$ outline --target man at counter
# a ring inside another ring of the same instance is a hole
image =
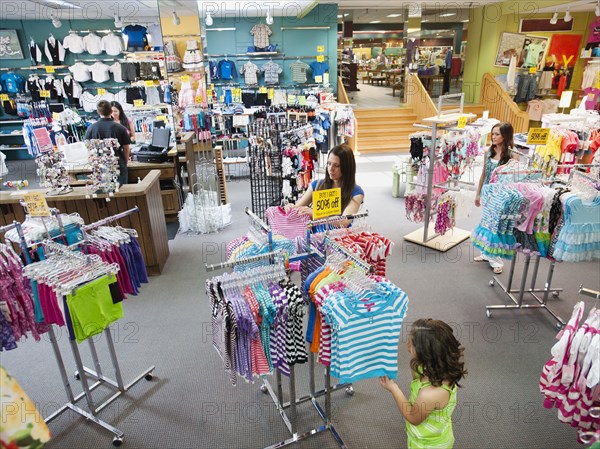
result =
[[[119,185],[127,184],[128,176],[127,163],[129,159],[131,139],[128,130],[122,125],[113,121],[112,116],[112,107],[110,101],[102,100],[97,103],[97,111],[100,116],[99,120],[88,128],[85,135],[85,140],[94,139],[101,139],[114,138],[118,140],[120,147],[117,152],[119,167]]]

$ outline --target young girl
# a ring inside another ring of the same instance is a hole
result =
[[[430,319],[418,319],[412,326],[407,345],[411,358],[410,365],[413,372],[409,398],[408,400],[398,385],[386,376],[380,377],[379,381],[382,387],[391,392],[400,411],[405,418],[409,449],[433,448],[440,449],[452,448],[454,443],[451,416],[456,405],[456,395],[459,382],[466,374],[462,358],[464,349],[455,337],[449,325],[442,321]]]

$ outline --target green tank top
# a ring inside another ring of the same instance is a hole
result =
[[[406,429],[408,437],[408,449],[448,449],[453,447],[454,439],[451,416],[456,406],[457,385],[450,389],[448,386],[443,385],[440,387],[450,392],[450,397],[448,403],[443,409],[437,409],[431,412],[425,420],[418,425],[414,425],[406,421]],[[422,382],[419,378],[412,380],[409,401],[413,405],[420,390],[425,387],[430,386],[430,382]]]

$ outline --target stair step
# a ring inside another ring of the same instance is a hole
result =
[[[369,116],[357,118],[357,123],[358,121],[359,126],[363,124],[374,124],[382,122],[394,122],[396,123],[401,122],[410,123],[410,124],[419,122],[416,115],[403,115],[401,116],[396,116],[374,117]]]
[[[386,131],[407,130],[409,129],[414,131],[416,128],[412,125],[416,122],[406,122],[384,121],[386,122],[370,123],[362,123],[358,125],[359,134],[362,130],[368,131],[377,130]]]

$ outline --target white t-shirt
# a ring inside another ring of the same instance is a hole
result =
[[[147,27],[147,33],[150,37],[150,42],[152,47],[163,47],[163,43],[162,32],[160,24],[152,24]]]
[[[83,38],[84,45],[87,52],[94,55],[102,53],[102,40],[99,36],[94,33],[90,33]]]
[[[85,63],[78,62],[68,68],[73,75],[74,80],[80,82],[85,82],[91,80],[90,68]]]
[[[83,38],[75,33],[71,33],[65,37],[63,41],[63,47],[71,52],[75,54],[82,54],[85,50],[85,46],[83,40]]]
[[[117,62],[110,66],[110,71],[112,72],[114,81],[117,82],[125,82],[122,78],[122,74],[121,63]]]
[[[97,61],[88,68],[91,72],[93,81],[98,82],[104,82],[110,80],[109,72],[111,67],[104,63],[103,62]]]
[[[114,34],[110,33],[101,39],[102,45],[102,49],[109,55],[113,56],[120,55],[123,51],[124,47],[122,39],[118,36]]]
[[[102,95],[98,95],[92,91],[84,91],[80,98],[80,102],[85,112],[95,112],[97,109],[97,103],[102,100],[106,100],[110,102],[115,100],[115,98],[113,94],[107,92],[106,94]]]

